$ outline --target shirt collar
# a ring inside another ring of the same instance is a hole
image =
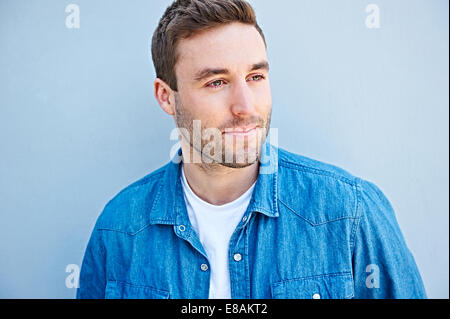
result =
[[[182,151],[180,147],[169,163],[168,163],[160,181],[158,190],[150,212],[150,224],[180,224],[185,223],[187,218],[186,209],[181,182],[181,157]],[[259,173],[249,206],[250,211],[255,212],[259,212],[269,217],[278,217],[278,185],[277,181],[278,175],[278,149],[266,140],[261,149],[262,152],[259,165]]]

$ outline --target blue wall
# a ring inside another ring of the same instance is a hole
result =
[[[71,264],[80,265],[88,238],[98,215],[108,200],[124,187],[167,162],[174,142],[168,138],[174,121],[161,110],[153,96],[154,71],[148,52],[149,39],[169,1],[98,1],[2,0],[0,4],[0,215],[2,230],[0,234],[0,298],[73,298],[75,294],[70,281],[73,270],[65,268]],[[362,1],[358,0],[284,1],[254,0],[253,4],[268,42],[273,103],[272,127],[278,128],[279,146],[300,154],[337,165],[378,185],[391,201],[407,242],[415,257],[422,274],[430,298],[448,298],[448,234],[449,188],[448,115],[449,110],[448,79],[448,0]],[[67,28],[65,7],[71,3],[77,4],[80,10],[80,28]],[[367,28],[366,18],[373,13],[364,11],[371,2],[379,7],[380,28]]]

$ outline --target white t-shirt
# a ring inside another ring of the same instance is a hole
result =
[[[230,238],[244,214],[251,199],[252,192],[256,182],[242,195],[234,201],[219,206],[210,204],[197,196],[192,190],[187,182],[184,172],[184,167],[183,165],[181,179],[184,192],[184,197],[188,214],[190,221],[200,240],[207,254],[210,267],[210,282],[209,299],[231,299],[229,267],[228,264],[228,251]]]

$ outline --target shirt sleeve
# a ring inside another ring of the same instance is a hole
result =
[[[359,193],[358,208],[359,217],[355,226],[353,260],[353,272],[355,288],[355,298],[368,299],[374,298],[399,299],[416,299],[427,298],[423,283],[413,256],[406,244],[396,219],[394,211],[389,201],[377,186],[370,182],[360,179],[360,183],[357,188]]]
[[[79,280],[79,287],[77,290],[77,299],[102,299],[105,297],[106,277],[105,265],[106,257],[102,236],[102,232],[94,228],[87,246],[83,260]]]

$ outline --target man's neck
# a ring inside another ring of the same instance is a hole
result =
[[[232,168],[221,165],[214,165],[202,163],[183,162],[184,173],[187,181],[190,187],[195,194],[202,199],[207,202],[214,205],[223,205],[232,201],[238,198],[248,190],[258,178],[259,168],[259,160],[254,163],[244,168]]]

